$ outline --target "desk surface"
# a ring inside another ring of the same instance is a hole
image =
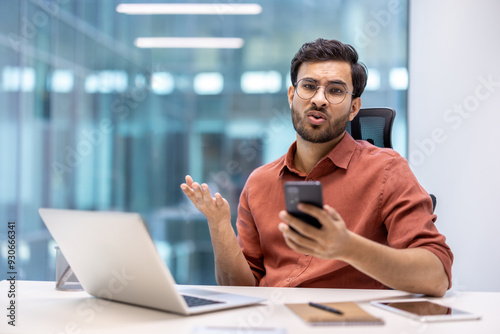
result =
[[[7,309],[10,298],[7,298],[10,285],[8,281],[0,281],[0,306],[2,310],[0,320],[0,333],[68,333],[118,333],[122,334],[133,333],[192,333],[196,326],[233,326],[238,329],[234,333],[251,334],[250,328],[275,327],[286,328],[286,333],[330,333],[334,330],[344,333],[393,333],[397,334],[426,333],[472,333],[476,334],[500,333],[500,317],[498,313],[500,302],[500,292],[449,292],[442,298],[435,298],[438,302],[483,315],[479,321],[461,321],[429,324],[421,323],[412,320],[369,305],[369,300],[414,296],[401,291],[377,290],[319,289],[203,286],[203,288],[251,295],[266,298],[267,302],[259,305],[187,317],[93,298],[84,292],[67,292],[55,291],[55,282],[18,281],[16,288],[16,327],[10,326]],[[385,320],[385,326],[352,326],[339,328],[325,327],[311,327],[291,312],[283,303],[307,302],[312,300],[318,302],[355,301],[368,312]]]

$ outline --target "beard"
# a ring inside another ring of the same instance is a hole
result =
[[[343,134],[346,128],[349,121],[349,113],[347,113],[336,121],[333,125],[326,128],[322,130],[318,129],[322,126],[325,126],[325,124],[320,125],[316,125],[310,124],[305,116],[301,117],[300,113],[292,106],[291,108],[292,114],[292,121],[294,128],[298,135],[306,141],[313,143],[326,143],[333,140],[337,138]],[[323,109],[317,109],[313,108],[306,111],[303,115],[304,115],[310,110],[317,110],[326,113]]]

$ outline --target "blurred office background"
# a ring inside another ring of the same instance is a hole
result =
[[[369,70],[369,82],[363,97],[363,107],[388,106],[398,111],[392,138],[396,151],[407,156],[408,21],[408,0],[304,0],[196,1],[209,4],[213,14],[164,14],[137,13],[140,7],[130,9],[122,5],[128,2],[153,4],[161,1],[77,0],[0,0],[0,279],[7,271],[7,222],[16,221],[19,279],[54,280],[55,245],[38,215],[37,208],[46,207],[92,210],[135,211],[144,216],[161,256],[170,267],[177,282],[184,284],[210,284],[215,282],[212,249],[205,220],[188,202],[178,187],[188,173],[228,198],[235,218],[239,194],[249,173],[256,167],[282,156],[296,137],[290,119],[286,93],[290,84],[289,62],[302,43],[318,38],[337,39],[355,46]],[[176,38],[172,40],[146,40],[151,37]],[[181,45],[157,44],[172,41]]]

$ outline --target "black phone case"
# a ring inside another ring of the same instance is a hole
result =
[[[292,181],[290,182],[286,182],[284,186],[286,206],[287,211],[294,216],[307,223],[317,228],[321,228],[321,223],[315,218],[298,210],[296,205],[300,202],[314,205],[321,208],[323,207],[322,188],[320,181]]]

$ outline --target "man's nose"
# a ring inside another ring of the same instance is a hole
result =
[[[325,87],[321,86],[320,85],[316,91],[315,95],[311,98],[311,102],[317,106],[325,106],[330,102],[326,99],[325,92]]]

